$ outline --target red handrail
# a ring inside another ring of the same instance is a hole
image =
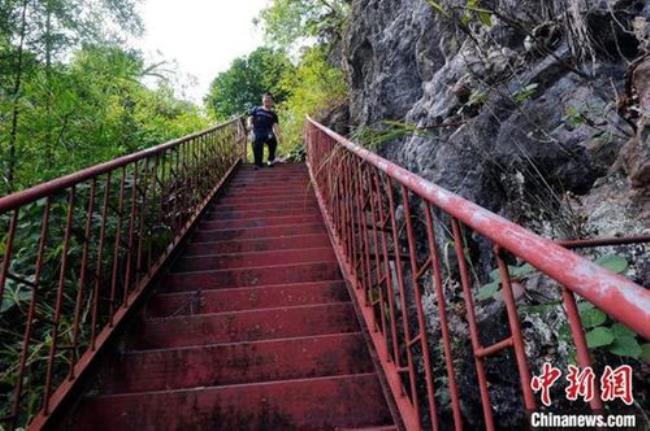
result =
[[[463,427],[459,390],[456,381],[456,368],[447,316],[449,312],[443,280],[454,281],[461,288],[486,429],[494,429],[495,423],[484,361],[489,357],[505,349],[513,348],[525,408],[530,412],[537,407],[530,385],[531,379],[512,281],[506,261],[506,253],[532,265],[543,274],[561,285],[561,296],[581,368],[591,366],[585,335],[576,304],[575,293],[643,336],[650,339],[650,291],[579,256],[571,251],[426,180],[357,145],[308,117],[305,134],[310,174],[340,262],[347,279],[354,289],[359,307],[369,327],[387,379],[407,429],[421,429],[425,421],[433,429],[440,428],[430,347],[442,344],[453,426],[458,430]],[[466,248],[465,231],[474,233],[493,243],[495,260],[500,275],[502,294],[511,335],[488,346],[482,344],[476,312],[471,266]],[[426,322],[422,301],[422,289],[434,292],[440,321],[440,339],[434,339]],[[454,246],[456,265],[444,271],[441,265],[442,253],[439,236],[445,228]],[[590,404],[595,411],[603,408],[596,389],[596,395]],[[418,361],[423,361],[423,370],[415,366]]]
[[[0,373],[16,382],[9,393],[0,391],[0,427],[4,422],[10,429],[30,423],[30,429],[42,429],[78,382],[79,375],[84,372],[180,243],[221,185],[246,156],[246,133],[242,119],[238,118],[221,125],[133,154],[118,158],[10,195],[0,198],[0,291],[0,299],[10,299],[5,293],[8,288],[28,304],[26,309],[19,303],[0,314],[0,352],[10,352],[18,346],[18,357],[0,357]],[[36,405],[41,411],[31,420],[35,412],[27,410],[26,385],[31,396],[42,393]],[[39,359],[38,350],[47,351],[46,358]]]
[[[611,272],[576,254],[548,239],[544,238],[445,189],[420,177],[364,148],[358,146],[341,136],[310,119],[310,123],[325,133],[347,149],[428,201],[523,260],[531,264],[549,276],[596,305],[610,315],[646,337],[650,339],[650,291],[617,274]]]

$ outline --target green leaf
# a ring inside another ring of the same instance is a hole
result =
[[[524,306],[520,306],[519,308],[528,312],[529,313],[543,314],[549,310],[553,309],[553,308],[557,307],[558,303],[553,302],[553,303],[544,304],[540,304]]]
[[[534,267],[527,263],[520,266],[508,266],[508,271],[512,280],[522,280],[526,278],[531,274],[537,271]],[[492,280],[500,281],[500,273],[498,268],[491,271],[489,275]]]
[[[6,299],[3,299],[1,304],[0,305],[0,314],[3,313],[8,310],[14,306],[14,302],[9,298],[4,298]]]
[[[646,343],[640,346],[642,352],[640,356],[644,361],[650,364],[650,343]]]
[[[578,309],[581,313],[582,312],[586,310],[593,309],[594,307],[595,306],[591,303],[586,301],[581,301],[579,302],[578,303]]]
[[[440,4],[433,0],[427,0],[427,3],[435,10],[439,13],[446,17],[449,17],[449,14],[447,12]]]
[[[492,14],[488,12],[486,12],[480,11],[482,12],[478,12],[478,16],[481,23],[488,27],[492,27]]]
[[[583,324],[585,328],[592,328],[601,325],[605,322],[607,318],[606,314],[596,308],[591,308],[579,313]]]
[[[618,338],[619,337],[636,337],[636,333],[632,330],[627,327],[626,326],[619,323],[614,323],[610,328],[610,329],[614,335]]]
[[[557,332],[558,339],[566,341],[571,341],[572,339],[572,335],[570,327],[568,323],[563,323],[559,328]]]
[[[522,279],[531,274],[537,271],[533,266],[527,263],[524,265],[512,268],[510,268],[510,274],[513,279]]]
[[[477,296],[477,300],[484,301],[492,297],[499,289],[500,285],[498,281],[494,281],[479,288]]]
[[[640,345],[634,337],[628,336],[617,336],[612,344],[607,348],[610,352],[619,356],[625,356],[630,357],[637,358],[641,356],[643,352]]]
[[[617,273],[621,273],[625,271],[628,267],[628,263],[625,258],[615,254],[609,254],[598,258],[595,263],[611,271]]]
[[[499,268],[495,268],[497,269],[492,270],[489,275],[492,280],[500,281],[500,272]],[[511,274],[515,271],[517,271],[517,267],[508,265],[508,270],[510,275]]]
[[[588,332],[586,335],[587,344],[589,348],[593,348],[605,346],[612,344],[614,340],[614,336],[608,328],[598,327]]]

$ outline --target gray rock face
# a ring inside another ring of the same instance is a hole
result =
[[[344,42],[343,60],[351,89],[350,114],[353,126],[380,127],[381,120],[402,120],[426,130],[426,135],[403,138],[383,145],[378,151],[385,157],[485,207],[547,236],[564,237],[638,232],[632,226],[646,222],[650,213],[650,200],[640,201],[630,185],[650,184],[649,122],[639,122],[643,131],[636,132],[630,121],[619,113],[618,99],[625,94],[629,62],[639,56],[644,46],[650,47],[650,4],[645,0],[486,0],[482,2],[508,12],[525,25],[517,26],[493,16],[491,26],[472,21],[472,38],[458,25],[436,12],[425,0],[353,0],[351,17]],[[512,356],[506,356],[488,365],[496,421],[500,429],[517,429],[523,419],[519,389]],[[567,360],[567,345],[558,346],[557,330],[565,321],[559,308],[543,318],[529,314],[523,317],[528,352],[538,360],[548,356]],[[462,392],[462,410],[473,428],[482,424],[470,349],[467,345],[458,378]],[[481,331],[493,342],[503,338],[507,322],[502,308],[479,307]],[[478,272],[484,275],[491,269],[490,244],[472,237],[473,247],[479,249]],[[467,341],[466,329],[461,323],[451,330],[460,343]],[[435,306],[431,300],[425,312],[433,328],[437,325]],[[438,0],[448,10],[468,4],[466,0]],[[577,7],[565,15],[568,24],[551,13],[569,5]],[[647,79],[638,78],[637,90],[642,100],[648,93]],[[624,231],[602,217],[625,218]],[[647,281],[649,271],[639,269],[635,281]],[[558,300],[557,286],[547,281],[553,300]],[[593,45],[582,43],[584,32],[590,33]],[[605,205],[606,201],[620,196],[620,205]],[[634,33],[621,30],[619,23],[635,28]],[[650,67],[638,70],[637,76],[648,76]],[[614,173],[625,181],[608,182]]]
[[[523,199],[556,201],[565,191],[587,194],[596,179],[604,175],[634,131],[616,112],[616,96],[624,92],[627,64],[618,53],[635,56],[639,45],[626,39],[618,49],[606,44],[615,37],[603,30],[598,33],[603,45],[592,61],[585,62],[582,75],[574,72],[575,40],[562,36],[562,30],[539,18],[543,24],[534,29],[519,29],[495,19],[492,27],[479,30],[480,40],[472,40],[451,21],[438,13],[424,0],[358,0],[352,2],[352,15],[344,43],[344,62],[351,87],[351,119],[354,124],[368,126],[387,119],[406,121],[431,130],[431,134],[391,142],[379,150],[384,156],[478,203],[518,221],[538,217],[527,213],[531,205],[514,206],[508,188],[514,175],[523,175]],[[595,9],[585,22],[600,26],[611,23],[610,7],[618,11],[617,19],[629,19],[647,12],[645,1],[611,1],[603,2],[589,1]],[[528,22],[554,1],[509,0],[500,2],[502,10],[514,10]],[[462,6],[467,2],[449,0],[440,2],[451,10],[451,5]],[[448,122],[456,126],[438,128]],[[573,232],[554,232],[559,235],[569,235]]]

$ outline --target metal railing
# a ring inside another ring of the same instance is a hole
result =
[[[65,398],[111,334],[162,267],[215,193],[246,155],[246,132],[241,118],[153,148],[113,160],[0,199],[0,363],[0,427],[11,429],[31,423],[30,429],[40,429]]]
[[[650,338],[650,291],[583,258],[550,240],[543,238],[360,147],[308,118],[305,131],[309,171],[343,272],[354,292],[358,308],[367,325],[387,381],[406,428],[410,430],[484,427],[489,430],[496,429],[487,365],[496,354],[511,352],[512,366],[518,373],[513,385],[521,387],[522,409],[531,412],[538,408],[531,387],[531,375],[518,311],[519,305],[512,287],[520,287],[508,264],[516,261],[526,263],[557,286],[557,304],[563,304],[578,364],[582,368],[592,365],[576,297],[593,304],[643,337]],[[482,277],[473,263],[489,259],[500,280],[505,337],[486,336],[477,308],[476,293]],[[480,393],[478,421],[469,424],[460,390]],[[597,392],[589,405],[598,412],[604,407]],[[450,326],[453,317],[455,328],[460,321],[466,330],[464,340]],[[465,377],[460,388],[459,378],[461,366]],[[424,295],[431,299],[425,312]],[[566,245],[580,247],[586,245],[578,242]],[[446,398],[444,413],[441,408],[442,398]]]

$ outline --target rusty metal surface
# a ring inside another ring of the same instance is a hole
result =
[[[18,367],[13,371],[16,383],[9,393],[0,394],[1,399],[12,404],[11,415],[1,424],[10,430],[31,420],[30,429],[41,429],[74,387],[79,378],[169,257],[176,249],[211,199],[244,158],[245,131],[240,118],[204,131],[137,153],[119,158],[11,195],[0,198],[0,235],[3,254],[0,266],[0,299],[7,288],[31,290],[25,319],[15,327],[4,328],[3,343],[20,345]],[[36,348],[47,351],[42,369],[33,363]],[[0,319],[2,326],[21,317],[11,310]],[[9,372],[9,358],[0,358],[1,372]],[[36,416],[26,410],[28,403],[41,409]],[[32,222],[41,213],[42,225],[33,226]],[[43,393],[38,399],[33,399],[36,392]],[[26,260],[24,256],[35,256],[33,261]]]
[[[438,377],[444,377],[451,405],[445,424],[459,430],[467,425],[460,408],[461,402],[457,383],[459,358],[455,356],[449,331],[448,287],[451,281],[460,289],[473,357],[484,427],[489,430],[496,429],[486,365],[493,355],[508,349],[513,354],[523,406],[529,411],[536,410],[536,402],[530,386],[531,377],[514,292],[516,279],[511,278],[509,264],[514,258],[531,265],[562,288],[558,294],[564,305],[580,367],[591,366],[583,328],[576,307],[576,294],[643,336],[650,339],[650,291],[619,275],[613,273],[566,249],[647,242],[648,238],[644,237],[555,242],[539,236],[368,151],[312,120],[307,118],[305,133],[308,163],[316,194],[346,280],[352,285],[391,389],[407,429],[442,429],[436,399]],[[478,282],[467,241],[468,237],[485,239],[493,245],[492,261],[496,263],[510,336],[487,345],[483,344],[476,313],[475,296]],[[433,292],[437,300],[440,335],[435,338],[422,312],[422,291]],[[429,349],[442,343],[443,364],[433,364]],[[456,266],[450,270],[450,250],[442,246],[450,244]],[[592,409],[599,410],[603,404],[598,399],[591,402]],[[431,369],[435,365],[440,375],[434,376]]]
[[[240,184],[265,184],[267,180],[289,176],[307,179],[305,166],[281,165],[255,174],[247,167],[241,167],[227,188],[214,199],[196,226],[194,239],[203,238],[203,232],[215,232],[229,238],[205,242],[189,241],[157,284],[157,289],[127,331],[116,349],[103,356],[109,361],[95,380],[100,383],[82,398],[76,411],[67,412],[70,420],[68,429],[139,429],[164,430],[195,429],[272,430],[394,429],[395,420],[382,390],[371,353],[360,329],[348,289],[343,281],[327,234],[305,235],[298,220],[288,220],[299,226],[297,230],[250,240],[247,231],[259,232],[259,221],[276,219],[256,209],[257,217],[235,218],[237,226],[214,230],[211,224],[220,221],[231,196],[240,196]],[[285,206],[282,189],[269,193],[278,198],[276,209]],[[312,223],[324,225],[320,216]],[[328,240],[315,247],[314,241]],[[307,198],[316,201],[312,192]]]
[[[125,430],[129,429],[148,431],[173,430],[308,430],[360,429],[378,427],[392,423],[392,419],[384,404],[381,388],[374,373],[348,375],[250,384],[243,384],[172,391],[166,391],[99,397],[87,400],[81,407],[84,415],[78,419],[84,430]]]

